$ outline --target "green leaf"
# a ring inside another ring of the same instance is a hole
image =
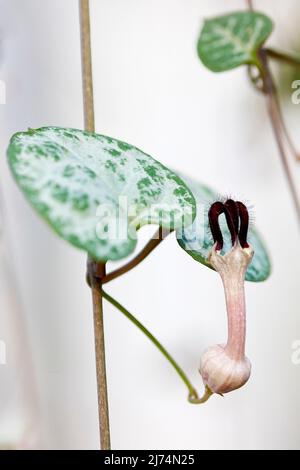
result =
[[[8,157],[10,166],[17,183],[31,204],[61,237],[78,247],[88,252],[95,260],[115,260],[125,257],[134,250],[136,243],[136,232],[139,227],[149,223],[172,229],[184,223],[191,223],[195,215],[195,200],[183,181],[175,174],[148,155],[133,146],[109,137],[74,129],[68,129],[53,127],[46,127],[16,134],[12,137],[8,150]]]
[[[217,200],[226,200],[217,193],[206,186],[199,183],[185,176],[180,175],[193,193],[197,203],[197,214],[193,223],[188,227],[177,230],[177,241],[182,248],[197,261],[213,269],[207,259],[209,253],[213,246],[213,240],[210,232],[207,215],[210,205]],[[249,229],[248,240],[254,250],[254,257],[248,268],[246,275],[246,280],[256,282],[264,281],[269,277],[271,269],[269,257],[260,236],[252,224]],[[231,248],[231,240],[229,231],[224,217],[222,215],[219,220],[224,240],[223,254]]]
[[[259,66],[259,61],[257,53],[259,49],[272,32],[273,24],[270,18],[258,12],[242,11],[221,16],[206,20],[203,26],[198,43],[198,54],[200,59],[207,68],[214,72],[220,72],[232,69],[244,64],[254,64]]]

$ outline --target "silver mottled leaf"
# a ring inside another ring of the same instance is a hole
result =
[[[140,226],[150,223],[173,229],[184,223],[191,223],[195,213],[195,201],[190,191],[178,176],[145,153],[133,146],[109,137],[74,129],[66,129],[52,126],[15,134],[12,138],[8,150],[9,165],[19,186],[32,205],[60,236],[74,245],[86,251],[95,259],[114,260],[125,257],[134,250],[136,243],[136,231]]]

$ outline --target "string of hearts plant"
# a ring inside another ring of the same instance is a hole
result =
[[[144,333],[165,356],[187,388],[189,401],[194,404],[204,403],[213,393],[222,394],[240,387],[249,379],[250,363],[245,354],[245,313],[244,280],[255,282],[264,281],[270,274],[269,258],[259,235],[253,226],[249,227],[247,207],[239,201],[220,199],[215,191],[200,183],[169,169],[147,154],[130,144],[94,132],[93,96],[90,43],[89,6],[87,0],[80,0],[85,123],[85,130],[55,127],[43,127],[13,134],[8,149],[8,161],[16,182],[32,206],[61,238],[88,253],[87,278],[92,291],[93,301],[101,444],[101,449],[110,449],[110,444],[102,306],[102,297],[111,303]],[[208,349],[202,357],[200,371],[206,388],[201,398],[182,369],[156,338],[124,307],[103,289],[103,285],[131,270],[148,256],[170,232],[174,232],[179,246],[200,263],[219,272],[224,286],[228,317],[228,340],[226,345],[218,345]],[[224,36],[219,43],[233,37],[223,19],[205,23],[199,46],[200,57],[210,68],[231,67],[241,62],[241,53],[232,54],[222,59],[216,48],[211,51],[211,35],[222,30]],[[237,21],[239,34],[248,38],[248,55],[257,63],[257,46],[266,35],[265,28],[270,23],[259,15],[251,16],[250,25],[237,14],[232,18]],[[138,230],[145,224],[154,224],[158,226],[157,236],[152,238],[138,255],[118,269],[106,273],[106,263],[124,258],[132,254],[136,248]],[[258,39],[256,26],[259,19],[262,25]],[[232,26],[232,20],[227,17],[228,24]],[[248,33],[242,33],[245,25]],[[226,51],[234,48],[225,46]],[[243,62],[249,63],[244,56]]]

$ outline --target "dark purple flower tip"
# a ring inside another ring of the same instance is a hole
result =
[[[218,201],[214,203],[213,203],[210,208],[208,213],[209,223],[210,228],[213,238],[214,242],[217,243],[216,249],[221,250],[223,246],[223,236],[220,228],[218,219],[221,214],[224,213],[225,208],[223,203]]]
[[[237,200],[236,204],[238,208],[239,217],[240,223],[238,235],[239,240],[242,247],[242,248],[246,248],[250,246],[249,245],[247,241],[247,237],[249,225],[249,215],[247,207],[241,202]]]
[[[235,201],[229,198],[225,203],[218,201],[212,204],[208,212],[209,224],[214,241],[216,244],[216,250],[220,251],[223,247],[224,241],[222,232],[219,223],[219,216],[224,213],[229,231],[230,231],[232,246],[235,244],[237,237],[243,249],[249,246],[247,242],[247,237],[249,222],[249,216],[247,208],[244,204],[239,201]]]

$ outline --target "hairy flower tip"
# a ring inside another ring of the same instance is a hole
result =
[[[215,242],[217,251],[221,251],[224,243],[223,235],[219,223],[219,217],[223,214],[225,215],[226,221],[231,237],[232,246],[234,246],[236,241],[238,240],[242,248],[246,248],[249,246],[247,239],[249,224],[249,215],[247,207],[242,202],[231,199],[227,199],[225,202],[217,201],[212,204],[208,212],[209,225],[214,242]]]

